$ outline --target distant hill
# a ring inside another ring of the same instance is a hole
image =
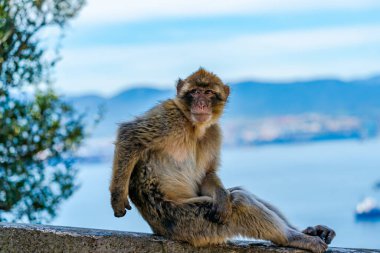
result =
[[[231,84],[231,94],[224,119],[228,121],[236,119],[253,119],[286,115],[298,115],[308,113],[314,113],[335,116],[353,116],[365,119],[380,119],[380,75],[372,78],[346,82],[338,80],[315,80],[298,82],[278,83],[247,81]],[[108,98],[95,95],[86,95],[68,98],[77,108],[91,114],[95,112],[97,107],[101,104],[105,109],[105,115],[103,120],[96,129],[95,136],[113,136],[118,122],[129,120],[152,107],[159,101],[172,97],[175,93],[174,89],[166,90],[145,87],[128,89],[112,97]]]
[[[247,114],[258,117],[265,116],[271,116],[287,114],[298,114],[312,112],[333,115],[349,115],[372,116],[377,115],[380,111],[380,78],[373,78],[366,80],[347,82],[336,80],[317,80],[301,82],[287,83],[262,83],[249,81],[238,83],[232,86],[232,92],[229,109],[229,117],[241,116],[245,117]]]

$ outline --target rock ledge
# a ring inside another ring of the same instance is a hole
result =
[[[269,243],[249,241],[232,241],[225,245],[195,248],[188,244],[169,240],[162,237],[149,234],[117,231],[95,229],[68,227],[28,224],[0,223],[0,252],[56,252],[131,252],[142,253],[146,252],[179,253],[189,252],[212,253],[225,253],[229,252],[240,253],[246,253],[250,252],[259,253],[269,252],[280,253],[301,253],[306,251],[289,248],[277,247]],[[341,253],[372,252],[380,253],[380,250],[361,249],[329,248],[328,252]]]

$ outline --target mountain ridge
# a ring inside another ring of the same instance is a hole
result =
[[[284,115],[298,115],[312,113],[334,116],[354,116],[363,119],[380,120],[380,76],[374,76],[369,78],[346,81],[335,79],[318,79],[305,81],[283,82],[244,81],[230,84],[231,88],[231,93],[223,120],[232,121],[237,118],[256,119],[267,117],[276,117]],[[100,135],[113,135],[114,131],[110,132],[110,129],[116,129],[116,123],[127,121],[149,109],[160,101],[175,96],[175,89],[161,89],[143,86],[124,90],[108,98],[98,95],[90,94],[67,98],[77,108],[90,114],[94,113],[99,105],[103,105],[106,111],[104,118],[95,132]]]

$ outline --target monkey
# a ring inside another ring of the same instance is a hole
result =
[[[120,123],[116,138],[111,183],[110,182],[111,203],[115,217],[123,217],[131,208],[129,198],[149,225],[154,233],[175,240],[187,242],[197,247],[225,243],[227,239],[236,236],[267,240],[277,245],[304,249],[316,253],[324,252],[335,236],[335,231],[326,226],[309,227],[302,231],[291,225],[282,213],[272,205],[240,187],[226,189],[217,174],[220,163],[220,155],[222,136],[219,121],[230,93],[230,88],[217,75],[201,68],[184,79],[179,79],[176,84],[176,94],[174,98],[163,101],[142,115],[129,122]]]

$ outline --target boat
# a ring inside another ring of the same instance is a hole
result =
[[[356,219],[361,220],[366,220],[370,221],[375,220],[380,220],[380,207],[377,203],[375,199],[370,197],[366,197],[363,201],[357,204],[355,213]]]

